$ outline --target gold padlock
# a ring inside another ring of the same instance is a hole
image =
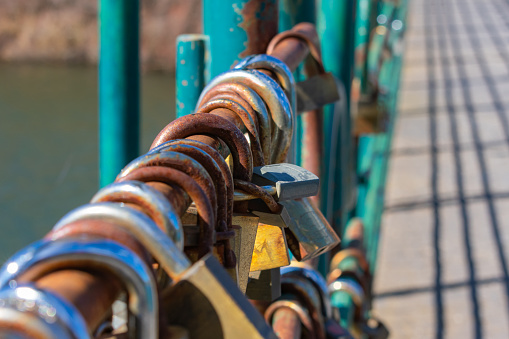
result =
[[[260,198],[255,200],[250,201],[248,206],[252,213],[259,217],[258,229],[254,246],[250,270],[251,272],[276,268],[289,265],[290,261],[287,242],[285,233],[286,223],[290,218],[284,206],[278,204],[273,197],[258,186],[251,183],[239,180],[234,180],[235,187]]]
[[[290,261],[286,239],[284,226],[259,223],[251,261],[250,272],[282,267],[290,264]]]

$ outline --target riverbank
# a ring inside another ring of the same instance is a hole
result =
[[[97,1],[81,0],[0,0],[0,61],[7,61],[21,63],[62,63],[86,65],[96,65],[98,60]],[[141,7],[141,58],[142,68],[147,71],[173,71],[175,63],[175,43],[177,35],[185,33],[196,33],[201,31],[201,0],[144,0],[139,2]]]

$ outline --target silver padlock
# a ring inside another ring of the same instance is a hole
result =
[[[76,308],[62,298],[51,292],[46,290],[39,289],[33,284],[25,283],[14,288],[6,287],[0,291],[0,337],[5,338],[9,338],[16,333],[21,336],[21,333],[39,338],[86,339],[91,339],[84,319]],[[28,320],[24,322],[24,317]]]
[[[276,187],[276,193],[275,198],[279,201],[296,199],[314,196],[318,194],[320,184],[319,179],[315,174],[299,166],[287,163],[281,163],[255,167],[253,170],[253,174],[252,183],[259,185],[270,185]]]
[[[328,251],[340,243],[339,237],[318,208],[311,203],[307,197],[302,199],[281,201],[280,204],[286,207],[291,217],[291,221],[288,225],[287,239],[289,247],[296,260],[301,261],[308,260]]]
[[[69,238],[55,241],[40,240],[20,251],[8,260],[0,270],[0,287],[17,285],[17,278],[23,273],[25,279],[34,280],[51,272],[57,267],[78,267],[99,266],[109,271],[125,284],[126,288],[130,295],[129,300],[129,311],[137,319],[133,335],[137,338],[149,338],[154,339],[158,338],[158,310],[157,287],[151,271],[133,252],[115,242],[106,240],[95,240],[91,238],[86,240]]]

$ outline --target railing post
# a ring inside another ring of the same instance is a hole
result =
[[[100,0],[100,47],[99,70],[99,182],[101,187],[111,183],[123,167],[139,153],[139,110],[140,105],[139,64],[139,0]]]
[[[280,32],[291,29],[299,23],[303,22],[316,23],[316,4],[315,0],[304,0],[300,1],[288,0],[279,0],[279,30]],[[302,167],[303,141],[303,134],[305,130],[304,122],[301,115],[296,115],[295,133],[294,135],[296,148],[295,151],[296,164]],[[298,81],[302,80],[302,67],[299,66],[298,70],[294,72],[294,76],[297,82]]]
[[[208,40],[207,36],[198,34],[187,34],[181,35],[177,38],[176,55],[176,117],[179,118],[185,115],[193,113],[201,92],[205,85],[205,69],[207,53],[207,46]]]
[[[344,104],[347,110],[342,115],[338,130],[331,130],[332,123],[324,123],[324,142],[326,147],[325,152],[329,152],[331,146],[336,149],[336,154],[331,154],[330,158],[336,159],[335,173],[329,173],[333,178],[333,186],[329,188],[329,178],[323,177],[322,196],[327,196],[330,189],[334,191],[332,210],[326,210],[326,216],[332,216],[332,222],[337,232],[341,235],[348,219],[350,210],[354,207],[353,200],[354,150],[354,146],[351,131],[351,102],[350,97],[353,74],[355,10],[357,0],[319,0],[317,27],[322,44],[322,55],[325,68],[336,76],[344,84],[345,92]],[[336,105],[330,105],[324,108],[324,122],[332,122]],[[324,156],[324,168],[329,168],[329,157]],[[322,201],[322,207],[329,209],[324,205],[326,201]],[[336,145],[331,145],[332,141]]]
[[[210,61],[208,67],[208,75],[212,78],[230,68],[247,55],[264,53],[272,37],[276,35],[278,30],[278,0],[203,0],[203,25],[204,33],[210,37]]]

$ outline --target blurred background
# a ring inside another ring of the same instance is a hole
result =
[[[98,106],[97,68],[98,50],[97,1],[85,0],[0,0],[0,143],[0,158],[4,160],[0,166],[0,213],[3,217],[0,238],[0,261],[4,261],[16,251],[45,235],[59,218],[72,209],[88,201],[97,190]],[[201,0],[142,0],[141,5],[141,60],[142,64],[141,151],[146,151],[161,128],[174,118],[174,80],[175,42],[178,34],[201,32]]]

